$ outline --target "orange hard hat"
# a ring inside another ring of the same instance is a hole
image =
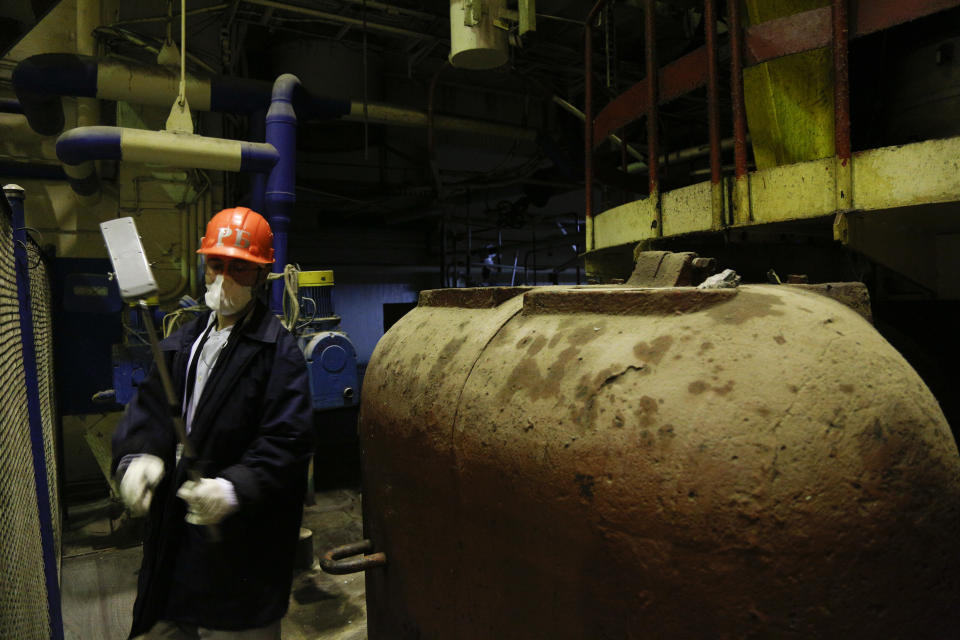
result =
[[[267,221],[260,214],[246,207],[235,207],[222,210],[211,218],[207,226],[205,235],[201,240],[201,247],[196,253],[244,260],[261,264],[269,264],[274,262],[272,242],[273,234]]]

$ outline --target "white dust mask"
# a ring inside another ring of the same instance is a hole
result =
[[[207,306],[221,315],[230,316],[242,311],[252,299],[252,287],[239,285],[231,278],[225,278],[223,274],[218,274],[212,283],[207,285],[207,290],[205,294],[205,301]]]

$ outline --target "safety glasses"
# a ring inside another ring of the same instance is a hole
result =
[[[212,278],[221,274],[228,276],[237,283],[243,286],[252,286],[256,281],[260,267],[256,264],[248,261],[237,259],[225,259],[217,257],[207,257],[206,262],[206,273]]]

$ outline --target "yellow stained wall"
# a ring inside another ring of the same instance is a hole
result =
[[[757,169],[763,169],[827,157],[834,155],[834,114],[832,49],[825,48],[788,56],[745,69],[743,76],[747,117]],[[830,5],[829,0],[744,0],[750,25]]]

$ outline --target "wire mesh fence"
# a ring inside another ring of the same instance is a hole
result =
[[[0,638],[41,638],[50,636],[50,627],[41,533],[28,412],[14,252],[13,228],[5,210],[0,210]],[[29,242],[28,256],[30,260],[31,304],[34,325],[42,423],[50,504],[52,510],[56,559],[60,556],[61,523],[56,460],[56,415],[53,391],[51,295],[46,266],[40,261],[37,247]]]

